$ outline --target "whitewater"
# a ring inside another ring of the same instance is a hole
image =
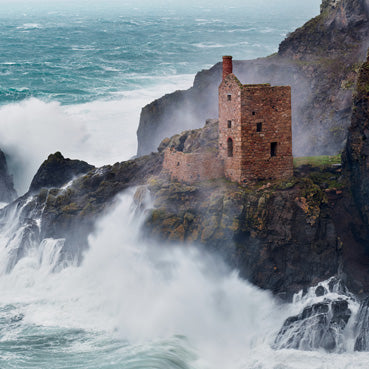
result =
[[[325,297],[346,299],[353,314],[343,336],[337,336],[338,349],[330,353],[320,350],[287,349],[274,343],[285,319],[301,312],[305,307],[323,300],[311,290],[295,297],[294,302],[287,304],[241,279],[218,258],[194,246],[173,245],[169,248],[144,238],[141,230],[146,212],[134,202],[134,188],[118,196],[109,214],[97,220],[96,231],[91,236],[81,264],[73,260],[63,261],[61,255],[63,239],[45,239],[38,243],[30,241],[30,246],[21,257],[13,257],[25,232],[22,221],[22,210],[33,198],[24,199],[23,205],[0,214],[0,368],[46,368],[93,368],[270,369],[327,369],[368,368],[369,354],[354,352],[354,323],[359,311],[359,302],[349,295],[331,290]],[[136,154],[136,133],[141,107],[166,93],[191,86],[196,72],[218,62],[222,54],[232,54],[236,60],[268,55],[276,51],[279,43],[288,33],[318,12],[318,0],[311,7],[304,4],[288,10],[267,4],[259,7],[236,6],[227,8],[207,5],[178,9],[172,6],[156,8],[115,6],[83,7],[3,8],[0,17],[0,148],[6,152],[19,196],[25,193],[37,169],[50,153],[61,151],[65,157],[78,158],[99,166],[129,159]],[[146,195],[145,209],[151,209],[150,194]],[[304,333],[308,343],[313,333],[307,329]],[[39,213],[32,219],[40,226]],[[321,284],[328,290],[328,281]]]

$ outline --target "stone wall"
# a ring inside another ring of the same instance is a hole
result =
[[[242,115],[242,150],[241,181],[259,179],[279,179],[291,177],[293,173],[292,139],[291,96],[291,88],[287,86],[273,87],[266,85],[251,86],[245,85],[242,90],[241,117]],[[275,145],[275,151],[271,146]]]
[[[242,85],[233,74],[229,74],[222,82],[219,88],[219,145],[220,157],[224,160],[225,170],[225,176],[231,180],[243,183],[254,180],[273,179],[281,179],[293,176],[291,97],[291,90],[290,86],[272,87],[268,84],[250,85]],[[231,138],[233,145],[233,151],[231,157],[228,148],[228,142]]]
[[[174,179],[182,182],[193,183],[200,181],[224,177],[224,167],[223,162],[218,155],[210,152],[200,153],[185,153],[169,148],[167,148],[164,154],[163,170],[170,173],[172,181]]]

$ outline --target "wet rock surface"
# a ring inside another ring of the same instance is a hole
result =
[[[65,159],[59,151],[54,154],[51,154],[42,164],[33,179],[30,186],[29,192],[33,193],[43,188],[60,187],[67,183],[74,178],[91,170],[95,167],[83,161],[77,160]]]
[[[369,298],[362,301],[357,317],[355,324],[355,328],[356,338],[355,345],[354,347],[355,351],[369,351]]]
[[[6,157],[3,151],[0,150],[0,202],[3,202],[8,203],[15,199],[17,195],[15,190],[12,176],[9,173],[7,164]]]
[[[92,168],[87,163],[62,158],[61,154],[52,155],[41,167],[36,177],[36,185],[32,186],[34,192],[24,195],[5,208],[0,211],[0,227],[5,235],[10,235],[5,247],[11,253],[10,262],[7,267],[7,271],[11,270],[15,264],[27,251],[31,244],[37,244],[46,239],[51,238],[63,240],[62,253],[62,259],[81,261],[83,252],[87,246],[87,237],[94,229],[96,221],[109,209],[118,193],[129,187],[144,184],[150,176],[158,174],[161,170],[162,158],[161,154],[154,154],[129,161],[90,170],[85,174],[78,177],[66,187],[55,187],[56,180],[63,185],[82,170]],[[55,173],[55,178],[48,178],[52,174],[60,169],[60,173]],[[51,167],[47,164],[52,163]]]
[[[350,221],[352,215],[348,213],[351,209],[345,207],[349,201],[335,188],[338,175],[334,168],[317,171],[312,170],[310,174],[303,177],[296,177],[289,182],[261,183],[254,186],[243,187],[225,180],[216,180],[190,185],[169,181],[165,178],[159,177],[151,179],[148,186],[154,201],[154,210],[149,214],[145,226],[146,236],[168,242],[177,241],[200,244],[213,251],[221,254],[231,265],[239,270],[242,276],[258,286],[270,290],[284,298],[290,297],[293,293],[338,273],[342,263],[342,249],[356,242],[353,237]],[[338,223],[334,215],[337,211],[347,221]],[[348,235],[343,246],[341,239],[342,234]]]
[[[323,349],[327,351],[337,351],[344,341],[343,332],[352,314],[348,304],[347,300],[339,299],[335,300],[325,299],[323,301],[304,308],[301,313],[286,320],[275,341],[274,347],[280,349],[289,349],[310,350]]]

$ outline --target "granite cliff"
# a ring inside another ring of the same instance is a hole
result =
[[[7,164],[6,157],[3,151],[0,150],[0,202],[8,203],[16,198],[16,192],[14,188],[13,178],[12,177],[9,173]]]
[[[234,72],[243,83],[270,83],[274,85],[292,85],[293,112],[294,155],[308,155],[335,154],[343,149],[351,116],[352,96],[360,63],[365,59],[366,50],[369,44],[369,21],[368,2],[364,0],[324,0],[321,7],[321,14],[291,34],[280,44],[278,53],[265,58],[245,61],[234,61]],[[199,128],[208,117],[217,117],[218,87],[221,81],[221,66],[219,62],[210,69],[199,72],[196,76],[192,88],[166,95],[143,108],[137,133],[138,139],[138,155],[142,155],[156,150],[157,146],[164,137],[169,137],[186,129]]]

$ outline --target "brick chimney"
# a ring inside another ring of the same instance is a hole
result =
[[[232,62],[232,56],[223,56],[223,80],[225,79],[227,75],[232,73],[233,69]]]

